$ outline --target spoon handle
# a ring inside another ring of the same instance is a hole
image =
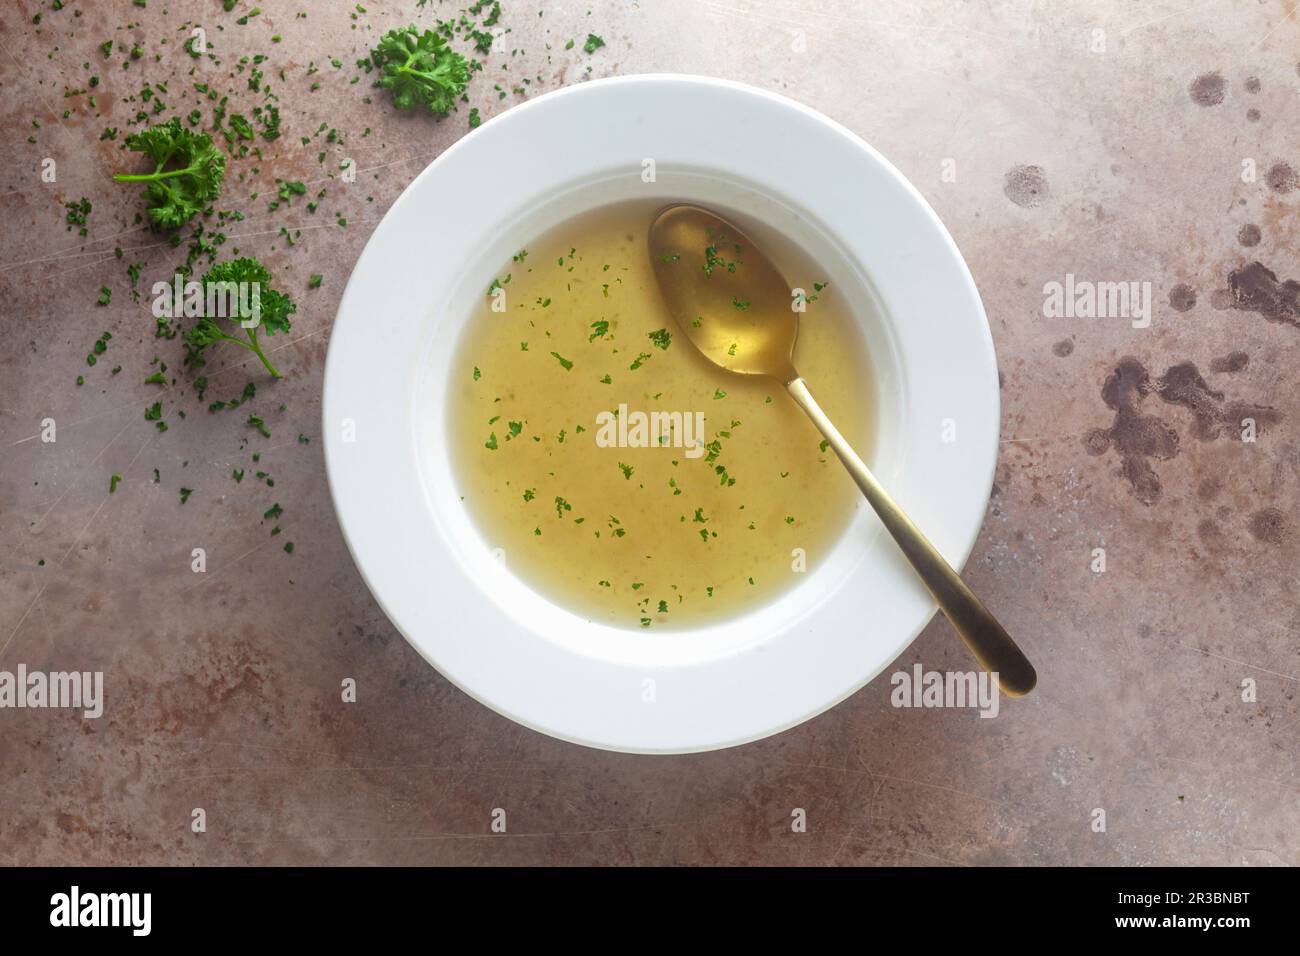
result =
[[[792,396],[824,436],[951,623],[983,668],[996,675],[1002,692],[1010,696],[1021,696],[1031,691],[1037,682],[1035,669],[1011,637],[938,551],[885,490],[816,402],[803,379],[796,377],[786,385]]]

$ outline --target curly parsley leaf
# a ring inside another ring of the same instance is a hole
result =
[[[280,378],[280,374],[263,352],[258,337],[259,329],[269,335],[290,330],[289,316],[297,311],[290,297],[271,288],[269,273],[257,259],[246,257],[214,265],[201,279],[205,302],[217,302],[221,316],[206,315],[198,319],[197,324],[184,333],[188,364],[199,366],[205,362],[204,353],[207,347],[222,341],[231,342],[256,354],[273,377]],[[253,320],[255,324],[247,328],[242,327],[245,320]]]
[[[421,31],[415,25],[391,30],[381,38],[377,47],[371,51],[371,62],[382,72],[377,82],[380,87],[390,91],[395,106],[403,111],[424,106],[437,115],[446,116],[469,81],[469,66],[464,57],[450,48],[444,38],[430,30]]]
[[[225,172],[226,158],[207,135],[182,128],[179,118],[174,117],[169,121],[130,135],[126,139],[127,149],[145,154],[156,166],[152,172],[141,174],[120,173],[114,176],[116,182],[140,182],[146,184],[145,194],[151,219],[164,229],[179,229],[219,195]]]

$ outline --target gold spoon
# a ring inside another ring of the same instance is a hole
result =
[[[1018,697],[1031,691],[1036,683],[1035,669],[1002,626],[890,496],[821,409],[792,363],[799,316],[792,306],[793,291],[767,257],[735,226],[704,208],[678,204],[660,212],[648,232],[651,261],[665,303],[683,333],[707,359],[723,369],[742,374],[765,375],[780,381],[829,443],[942,610],[984,669],[996,674],[1003,693]]]

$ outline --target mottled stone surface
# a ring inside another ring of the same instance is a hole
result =
[[[1037,661],[1041,689],[986,721],[970,711],[894,709],[885,676],[827,714],[775,738],[726,753],[656,759],[592,752],[523,730],[467,698],[422,662],[373,604],[339,536],[324,478],[318,424],[322,362],[338,295],[373,225],[414,174],[468,129],[466,108],[440,123],[373,103],[353,64],[380,32],[417,14],[414,1],[314,4],[274,1],[244,27],[214,1],[12,3],[0,10],[1,193],[0,201],[0,668],[104,670],[108,705],[97,722],[66,711],[0,710],[0,863],[30,863],[1283,864],[1300,862],[1299,672],[1300,448],[1299,258],[1300,25],[1289,0],[1172,4],[887,3],[664,0],[539,7],[506,0],[498,39],[469,95],[485,118],[543,91],[595,77],[662,70],[719,75],[783,92],[848,125],[891,159],[932,203],[965,254],[986,303],[1003,373],[1003,448],[990,509],[967,574]],[[231,349],[214,356],[206,401],[195,396],[176,341],[155,339],[147,301],[132,301],[126,266],[141,261],[144,284],[166,275],[183,254],[136,224],[138,190],[113,185],[145,83],[165,84],[166,115],[212,109],[192,88],[206,79],[244,113],[258,100],[233,66],[254,52],[283,112],[284,137],[233,167],[220,208],[241,210],[222,250],[259,255],[300,304],[291,336],[273,342],[285,379],[237,411],[205,411],[261,375]],[[1043,285],[1076,280],[1150,282],[1153,321],[1043,317]],[[966,653],[940,618],[898,663],[965,670]],[[280,177],[328,190],[319,211],[266,207]],[[205,26],[221,65],[182,52],[188,17]],[[94,203],[85,239],[66,228],[64,204],[84,196]],[[337,164],[355,157],[365,188],[336,189]],[[177,385],[142,385],[159,355]],[[161,397],[169,431],[159,433],[141,412]],[[338,703],[343,676],[363,688],[355,706]],[[93,369],[84,358],[104,330],[113,336]],[[494,807],[508,810],[508,834],[488,832]],[[249,407],[268,422],[270,440],[245,425]],[[209,571],[191,573],[191,548],[206,547]],[[1240,418],[1258,418],[1256,441],[1241,441]],[[808,833],[791,833],[792,809],[807,810]],[[206,810],[207,833],[190,832],[193,808]],[[607,42],[591,56],[581,50],[589,30]],[[41,441],[42,419],[57,421],[57,442]],[[57,161],[56,182],[41,181],[42,159]],[[262,514],[280,502],[279,537]],[[1094,808],[1106,810],[1106,832],[1091,830]]]

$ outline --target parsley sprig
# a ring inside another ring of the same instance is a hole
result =
[[[263,352],[258,336],[259,328],[269,335],[290,330],[289,316],[296,312],[296,306],[288,296],[269,287],[270,274],[256,258],[246,257],[214,265],[201,281],[204,289],[205,300],[209,298],[209,287],[216,286],[224,295],[224,301],[235,306],[233,314],[217,317],[204,315],[184,335],[188,363],[195,366],[204,365],[206,348],[221,341],[231,342],[256,354],[273,378],[281,378],[280,374]],[[246,329],[247,337],[229,333],[226,329],[243,330],[242,322],[253,317],[250,292],[246,297],[236,293],[240,284],[257,285],[259,320],[255,326]]]
[[[131,135],[125,140],[128,149],[145,155],[156,164],[152,172],[140,174],[118,173],[113,180],[122,183],[137,182],[146,183],[145,197],[149,205],[149,217],[158,225],[166,229],[179,229],[219,195],[225,171],[226,158],[207,135],[183,128],[178,117]]]
[[[391,30],[381,38],[377,47],[371,51],[371,61],[382,72],[377,82],[381,88],[388,89],[397,108],[407,110],[425,106],[433,113],[442,116],[446,116],[469,81],[469,67],[464,57],[450,48],[444,38],[430,30],[421,31],[415,25]]]

